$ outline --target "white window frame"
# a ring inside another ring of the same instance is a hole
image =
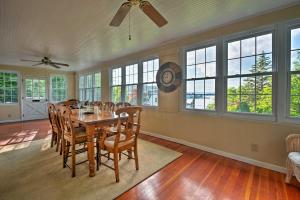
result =
[[[287,86],[286,89],[285,94],[286,92],[286,98],[284,99],[285,105],[285,116],[284,118],[285,122],[291,123],[295,123],[300,124],[300,116],[298,117],[294,117],[290,116],[290,112],[291,88],[291,76],[292,72],[290,71],[291,63],[291,30],[294,29],[300,28],[300,19],[296,19],[294,20],[293,20],[286,22],[284,28],[286,41],[286,45],[284,55],[286,55],[285,61],[285,70],[286,80],[285,82]],[[300,76],[300,72],[295,74],[299,74]]]
[[[22,93],[21,88],[21,79],[22,79],[21,75],[18,71],[8,70],[0,70],[1,73],[12,73],[17,74],[17,92],[18,90],[17,102],[7,103],[0,103],[0,106],[16,105],[20,105],[21,100],[20,102],[20,100],[22,95],[21,91]]]
[[[109,99],[112,100],[112,86],[113,88],[112,81],[112,70],[114,69],[121,68],[122,73],[121,76],[121,95],[121,102],[124,102],[125,100],[125,93],[126,87],[127,85],[131,85],[133,84],[128,84],[126,85],[126,66],[131,65],[138,64],[138,75],[137,94],[137,105],[144,107],[144,108],[157,109],[159,104],[159,91],[158,94],[158,105],[156,106],[148,106],[142,105],[142,96],[143,76],[143,62],[147,61],[152,60],[158,59],[158,63],[160,63],[159,57],[157,56],[150,56],[142,59],[126,62],[121,65],[114,65],[116,66],[110,68],[109,73],[109,83],[110,81],[109,90]]]
[[[66,87],[65,89],[66,95],[65,99],[64,99],[60,101],[64,101],[68,99],[68,80],[66,75],[57,74],[53,74],[51,75],[50,76],[50,81],[49,79],[50,85],[50,101],[53,102],[61,102],[59,101],[54,101],[52,98],[52,91],[53,93],[52,88],[52,78],[59,76],[64,78],[65,80]]]
[[[87,89],[92,89],[92,102],[94,102],[95,100],[95,89],[99,87],[96,87],[95,84],[95,74],[101,73],[100,74],[100,81],[101,79],[100,86],[100,92],[101,90],[100,97],[100,98],[101,99],[95,101],[100,101],[102,100],[102,75],[101,71],[96,71],[96,72],[81,74],[78,75],[78,97],[80,100],[80,90],[83,90],[84,98],[83,97],[82,101],[86,101],[86,93]],[[88,75],[92,75],[92,88],[87,88],[86,85],[86,80]],[[83,77],[83,83],[84,87],[82,88],[80,88],[80,78]]]
[[[183,89],[182,96],[182,111],[199,113],[203,113],[215,115],[219,109],[218,108],[217,96],[220,96],[217,92],[217,85],[220,73],[218,69],[219,62],[218,43],[217,39],[207,41],[187,47],[186,46],[183,50],[183,60],[182,69],[183,67],[182,80]],[[213,110],[206,109],[186,108],[186,91],[187,81],[188,79],[186,78],[187,72],[187,52],[201,49],[205,49],[213,46],[217,47],[216,48],[216,73],[215,77],[207,77],[201,78],[201,80],[214,79],[215,79],[215,109]]]
[[[273,26],[268,26],[251,30],[249,31],[233,34],[224,38],[223,43],[223,65],[224,79],[223,83],[224,87],[223,101],[224,105],[223,111],[225,116],[236,116],[244,118],[253,119],[266,120],[271,121],[275,121],[277,116],[277,74],[278,70],[277,63],[277,50],[276,52],[277,43],[276,39],[277,35],[276,31],[275,26],[271,25]],[[228,68],[227,64],[228,58],[227,54],[228,43],[233,41],[246,39],[251,37],[255,37],[261,35],[267,34],[272,32],[272,74],[271,72],[272,78],[272,115],[264,114],[251,113],[237,112],[233,112],[227,111],[227,72]]]
[[[151,58],[142,60],[140,64],[141,66],[139,72],[140,72],[139,77],[140,75],[140,86],[141,84],[140,89],[141,87],[140,92],[139,98],[140,100],[140,105],[146,108],[152,108],[154,109],[158,107],[159,103],[159,88],[157,87],[158,92],[157,93],[157,105],[144,105],[143,102],[142,97],[143,99],[143,89],[145,84],[156,84],[156,78],[154,78],[153,82],[144,82],[143,73],[144,75],[143,64],[144,62],[153,61],[157,59],[158,61],[158,68],[157,72],[159,69],[160,63],[160,59],[157,57],[153,57]]]

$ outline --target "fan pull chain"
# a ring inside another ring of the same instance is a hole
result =
[[[129,40],[131,40],[131,19],[130,10],[129,13]]]

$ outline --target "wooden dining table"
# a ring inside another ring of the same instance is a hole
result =
[[[72,113],[71,118],[73,122],[77,123],[86,128],[87,138],[87,149],[88,153],[89,169],[89,176],[91,177],[95,176],[95,158],[94,143],[94,139],[96,131],[96,128],[102,128],[110,125],[117,122],[118,120],[118,115],[115,114],[115,112],[107,111],[103,111],[99,109],[97,108],[99,107],[94,107],[94,112],[95,113],[85,114],[86,110],[84,109],[76,109],[72,110]],[[120,118],[124,120],[127,118],[127,114],[122,114],[121,113]]]

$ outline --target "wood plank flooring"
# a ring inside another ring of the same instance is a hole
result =
[[[279,173],[213,154],[189,147],[165,140],[141,134],[142,139],[158,144],[182,153],[182,156],[158,172],[148,178],[120,196],[116,199],[122,200],[145,199],[191,199],[204,200],[208,199],[217,200],[221,199],[228,200],[251,199],[273,200],[278,199],[300,200],[300,189],[292,185],[288,185],[284,183],[284,174]],[[2,148],[8,145],[22,144],[22,143],[34,140],[43,139],[50,136],[51,132],[48,120],[41,120],[22,123],[0,124],[0,154]]]

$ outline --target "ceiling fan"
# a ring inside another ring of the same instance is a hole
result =
[[[127,2],[123,3],[112,20],[110,24],[110,26],[119,26],[122,22],[133,6],[138,6],[158,27],[161,27],[167,24],[169,22],[151,5],[148,1],[140,0],[127,0]]]
[[[36,64],[31,65],[34,66],[42,65],[42,64],[51,66],[55,68],[61,68],[60,66],[70,67],[68,66],[70,65],[62,63],[54,62],[51,60],[49,59],[51,58],[44,56],[46,57],[43,57],[40,61],[36,61],[32,60],[21,59],[21,61],[31,62],[35,62]]]

